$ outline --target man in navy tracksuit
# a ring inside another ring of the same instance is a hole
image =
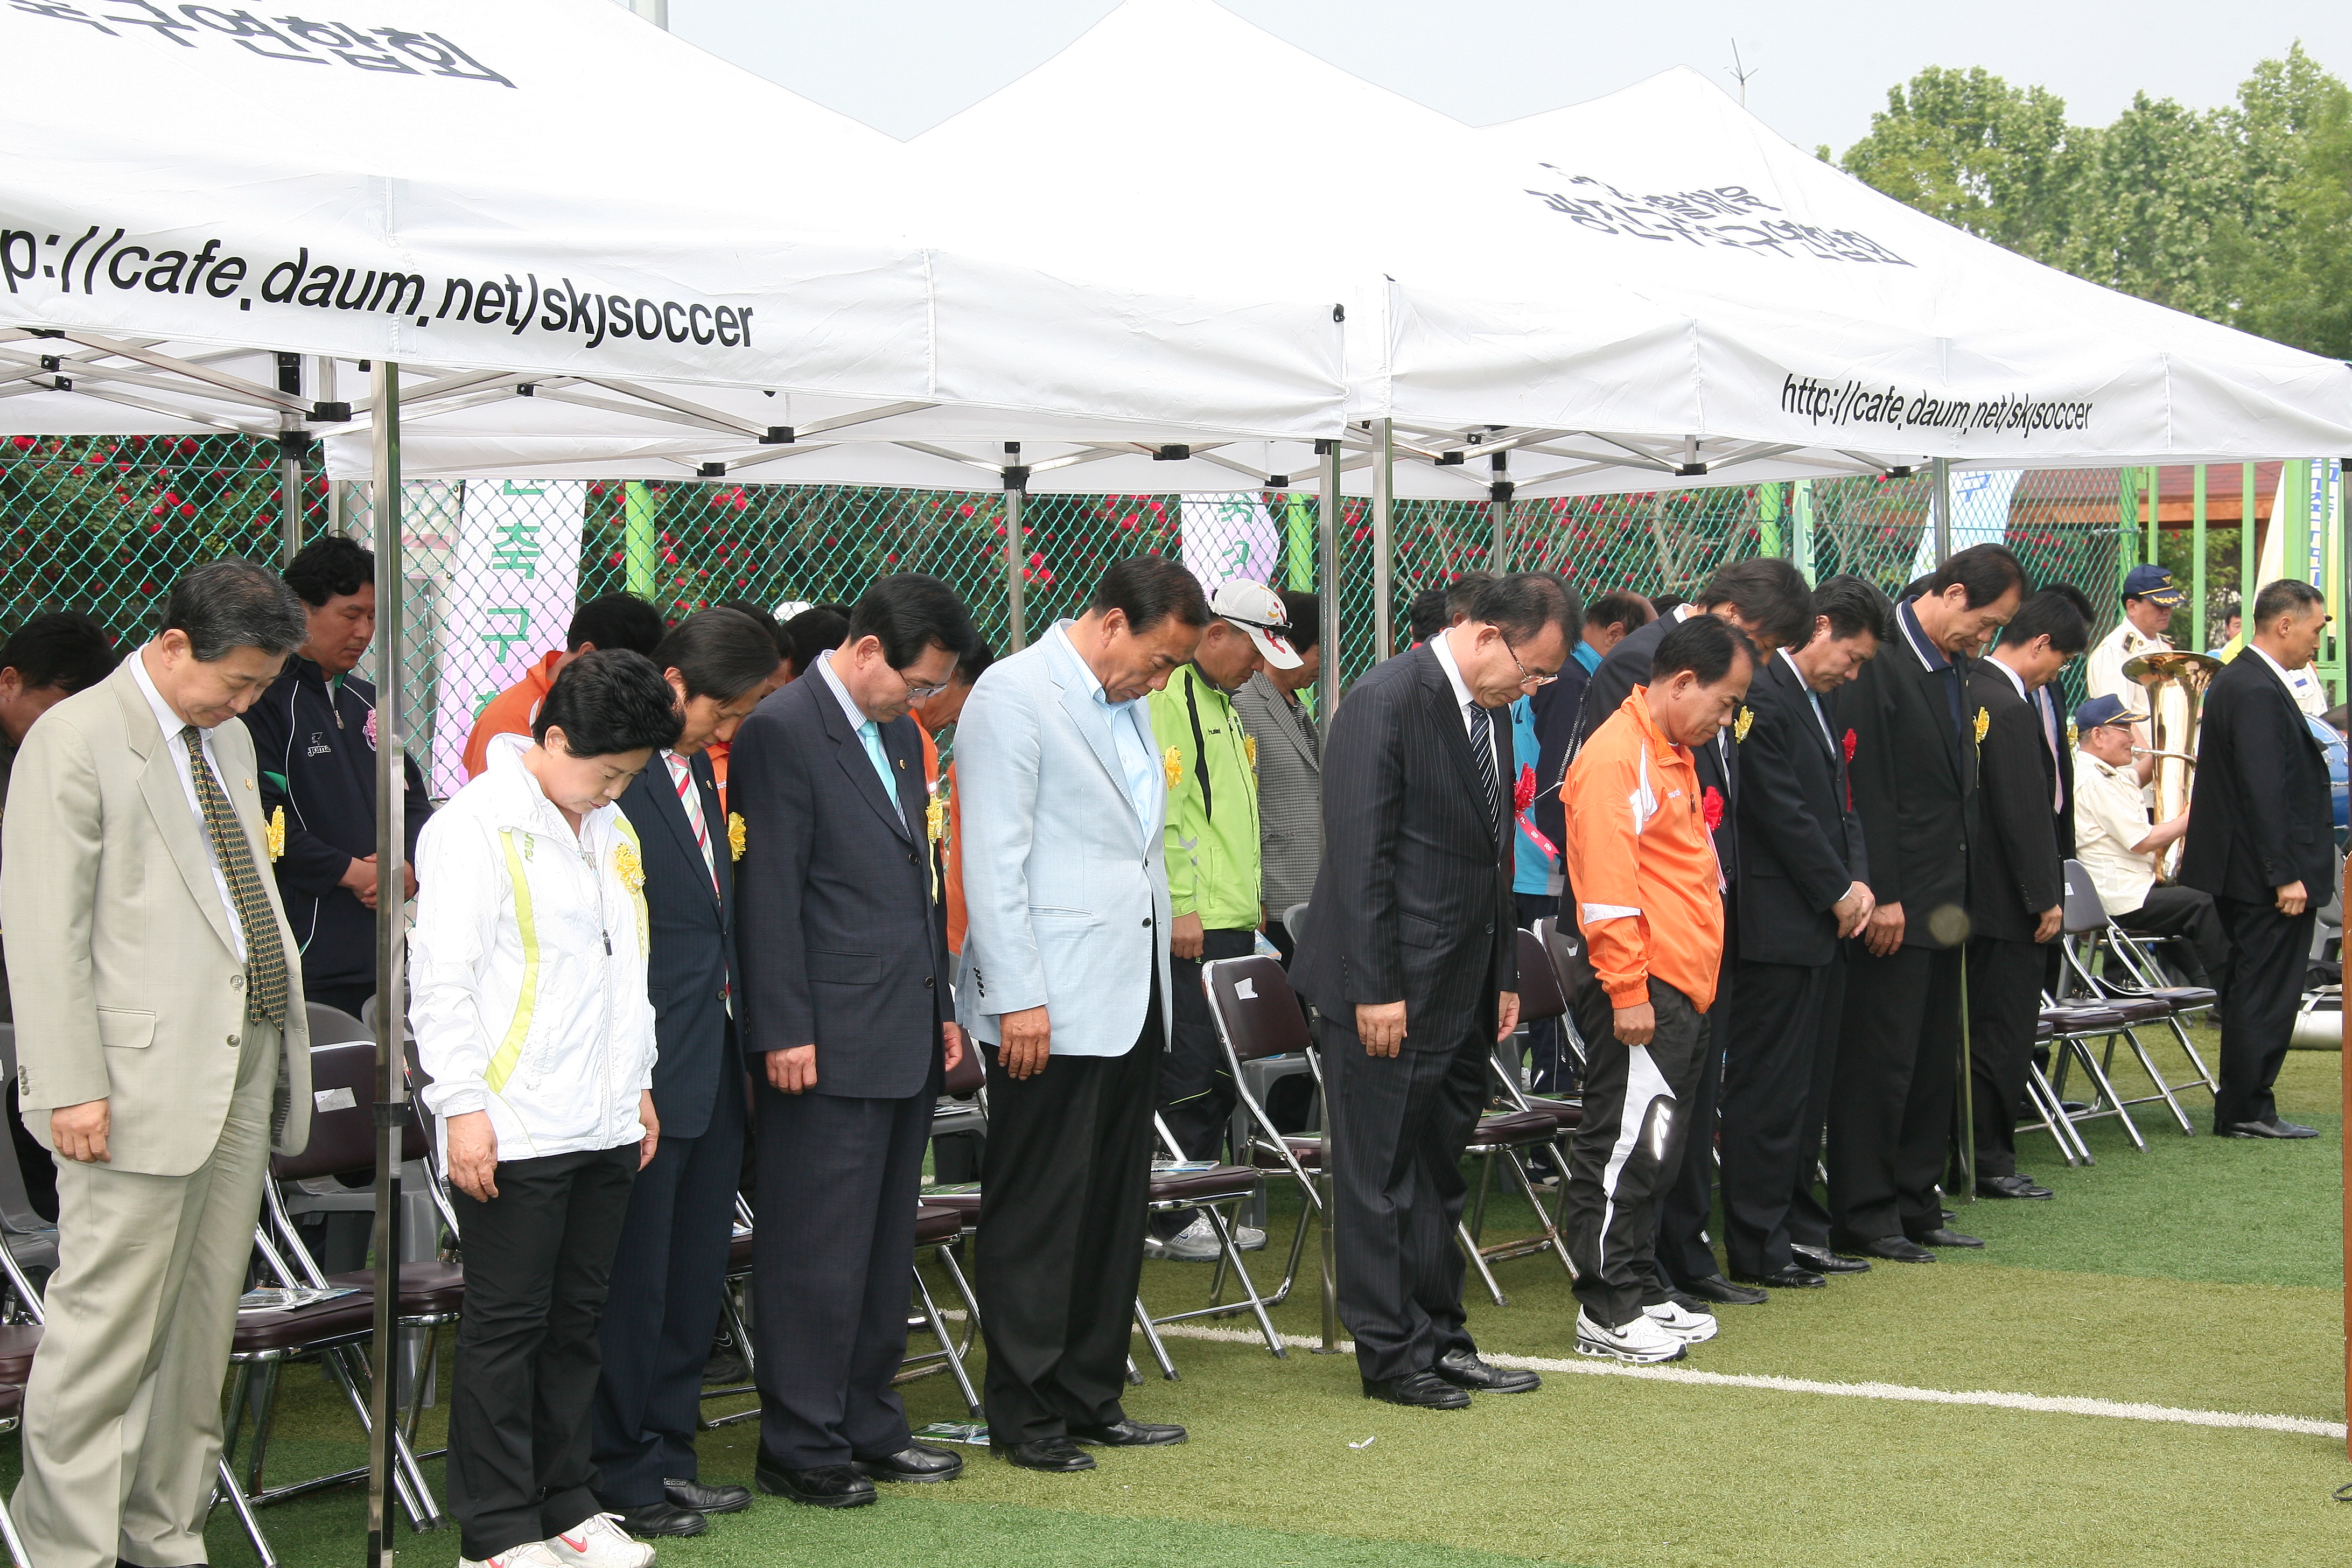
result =
[[[300,950],[304,995],[354,1016],[375,989],[376,692],[352,673],[373,639],[375,620],[373,554],[348,538],[330,536],[305,545],[282,574],[306,605],[310,636],[244,721],[254,740],[263,808],[270,825],[275,869],[288,919]],[[404,829],[409,858],[430,808],[421,773],[413,759],[406,762]],[[403,879],[409,897],[416,890],[413,872]]]

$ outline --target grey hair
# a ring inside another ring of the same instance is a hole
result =
[[[196,660],[215,663],[238,647],[253,647],[268,655],[289,654],[308,640],[307,616],[301,598],[278,574],[249,560],[231,557],[195,567],[178,579],[167,599],[161,630],[180,629],[187,636]]]

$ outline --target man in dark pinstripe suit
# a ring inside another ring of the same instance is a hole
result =
[[[1486,585],[1466,619],[1376,668],[1350,688],[1333,721],[1324,777],[1325,856],[1292,973],[1296,986],[1321,1013],[1315,1029],[1329,1087],[1340,1314],[1354,1336],[1366,1395],[1424,1408],[1461,1408],[1471,1391],[1517,1392],[1538,1386],[1534,1373],[1495,1368],[1480,1359],[1465,1329],[1461,1293],[1465,1263],[1453,1237],[1466,1192],[1459,1160],[1488,1094],[1489,1052],[1517,1021],[1511,870],[1508,702],[1557,676],[1573,638],[1574,595],[1551,574],[1517,574]]]

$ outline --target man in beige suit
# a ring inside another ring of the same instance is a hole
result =
[[[42,1568],[173,1568],[206,1562],[204,1528],[222,1434],[221,1388],[271,1147],[299,1152],[309,1132],[308,1040],[294,942],[277,904],[252,744],[237,715],[253,703],[306,634],[303,605],[273,573],[230,559],[193,570],[173,587],[161,632],[103,682],[56,706],[33,727],[17,756],[0,835],[0,912],[16,1016],[22,1118],[58,1161],[59,1265],[47,1289],[47,1327],[31,1372],[23,1425],[24,1478],[13,1502],[31,1560]]]

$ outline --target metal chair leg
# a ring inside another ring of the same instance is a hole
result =
[[[1203,1209],[1211,1217],[1213,1226],[1218,1232],[1223,1255],[1230,1261],[1268,1348],[1277,1359],[1286,1359],[1286,1350],[1270,1321],[1262,1300],[1243,1262],[1232,1226],[1213,1205]]]
[[[915,1288],[929,1328],[940,1343],[948,1368],[974,1421],[982,1418],[982,1405],[966,1373],[961,1357],[940,1315],[918,1263],[912,1271]]]
[[[1488,1263],[1476,1241],[1463,1223],[1457,1222],[1456,1230],[1457,1241],[1468,1260],[1475,1268],[1497,1308],[1508,1305],[1507,1298],[1503,1294]]]
[[[255,1511],[232,1470],[226,1458],[223,1458],[216,1461],[220,1492],[227,1499],[260,1563],[260,1568],[283,1568],[261,1526]]]
[[[2147,1146],[2127,1110],[2095,1055],[2090,1051],[2085,1042],[2070,1037],[2070,1043],[2074,1046],[2085,1070],[2090,1076],[2138,1150],[2145,1152]]]
[[[257,1363],[249,1384],[254,1436],[246,1468],[245,1492],[257,1493],[262,1489],[267,1450],[274,1425],[275,1402],[282,1364],[278,1361]]]
[[[1564,1232],[1546,1212],[1525,1162],[1517,1150],[1505,1150],[1504,1155],[1528,1201],[1552,1250],[1558,1258],[1571,1284],[1576,1280],[1577,1273],[1565,1243]]]
[[[0,1540],[4,1540],[14,1568],[31,1568],[26,1550],[12,1516],[4,1502],[0,1502]]]
[[[2175,1096],[2173,1087],[2168,1083],[2158,1070],[2150,1054],[2134,1031],[2126,1031],[2126,1037],[2131,1050],[2157,1089],[2160,1097],[2173,1116],[2182,1133],[2187,1136],[2194,1136],[2193,1126]]]
[[[1165,1380],[1178,1380],[1179,1376],[1149,1311],[1139,1293],[1134,1301],[1134,1312],[1150,1351]]]

